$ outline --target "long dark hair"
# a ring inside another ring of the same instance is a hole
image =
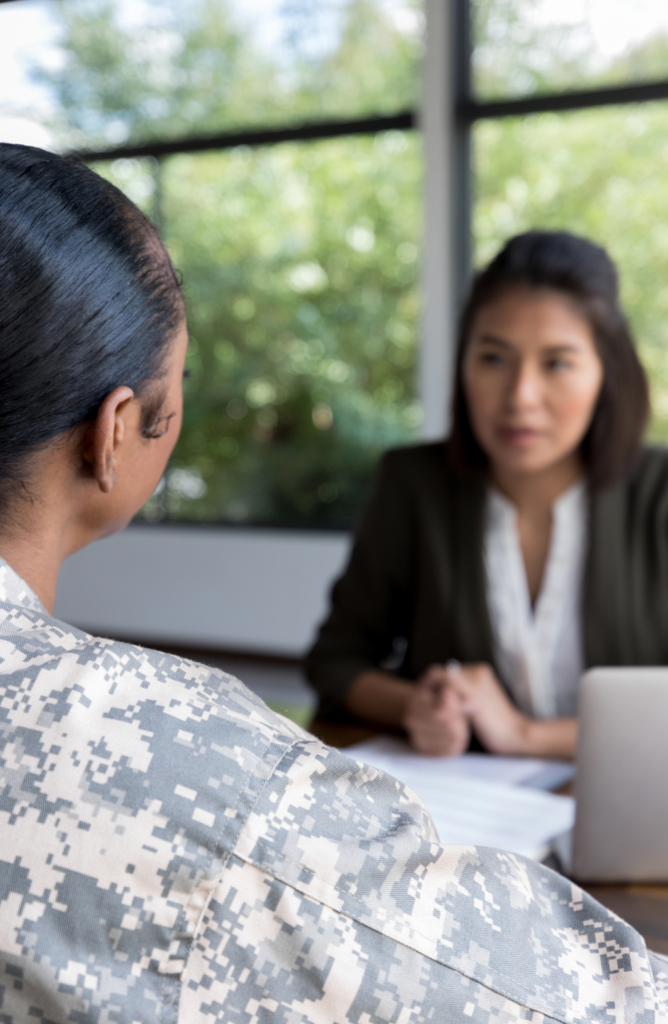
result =
[[[0,515],[4,511],[19,479],[25,477],[27,458],[57,436],[94,417],[104,397],[118,385],[127,385],[143,398],[144,430],[150,437],[150,421],[160,409],[159,381],[165,354],[185,312],[179,284],[167,254],[150,222],[120,191],[85,166],[35,148],[0,143],[0,470]]]
[[[592,242],[569,233],[534,230],[512,238],[486,268],[477,274],[460,320],[457,355],[452,429],[449,446],[453,461],[462,469],[483,470],[488,460],[473,432],[462,381],[463,359],[474,319],[481,308],[512,288],[547,289],[562,293],[573,301],[591,327],[603,367],[603,381],[590,426],[581,444],[581,450],[590,489],[596,491],[612,484],[631,469],[640,447],[649,415],[649,388],[626,318],[619,303],[617,270],[606,251]]]

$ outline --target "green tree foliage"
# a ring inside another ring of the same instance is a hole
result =
[[[627,50],[623,55],[612,61],[605,77],[611,83],[623,81],[636,82],[643,82],[660,80],[668,76],[668,34],[664,31],[658,31],[645,41]]]
[[[145,139],[180,137],[246,123],[275,120],[281,113],[281,99],[275,65],[241,29],[225,0],[197,0],[193,4],[155,3],[147,5],[147,17],[141,27],[121,21],[119,4],[111,0],[57,0],[55,10],[59,25],[59,48],[63,59],[56,68],[36,67],[35,78],[50,87],[58,112],[52,126],[62,147],[89,149]]]
[[[358,506],[373,465],[383,447],[415,437],[420,415],[413,397],[414,359],[419,306],[415,280],[418,248],[420,162],[416,137],[393,132],[373,137],[170,158],[162,170],[165,240],[184,278],[191,334],[184,428],[168,478],[168,491],[154,503],[172,516],[319,526],[345,526]],[[187,496],[198,491],[198,478],[207,489],[197,500]]]
[[[668,76],[668,36],[659,28],[641,43],[629,44],[625,50],[614,55],[601,46],[590,19],[590,4],[585,0],[578,0],[564,5],[563,12],[550,0],[472,0],[474,56],[474,88],[479,97],[495,98],[661,79]],[[626,0],[627,17],[632,24],[633,0]],[[621,12],[618,4],[610,13],[610,17],[618,16]]]
[[[488,99],[568,89],[588,77],[591,59],[591,40],[586,25],[576,21],[545,25],[540,16],[545,0],[472,0],[473,86],[476,95]]]
[[[334,2],[314,3],[310,0],[289,0],[282,8],[290,26],[286,39],[290,65],[300,84],[293,97],[301,114],[308,116],[317,111],[334,117],[392,112],[415,107],[419,97],[419,77],[416,73],[419,42],[420,4],[394,5],[395,19],[390,16],[392,8],[378,4],[377,0],[356,0],[346,5]],[[331,32],[333,15],[337,12],[340,20],[338,46],[323,51],[312,43]]]
[[[92,148],[156,138],[177,138],[257,125],[269,125],[325,116],[353,116],[404,109],[416,103],[418,88],[419,31],[406,31],[393,15],[394,5],[377,0],[320,0],[319,4],[276,0],[274,6],[275,38],[268,48],[250,12],[231,0],[144,0],[131,18],[133,7],[118,0],[54,0],[53,11],[58,22],[61,59],[55,67],[36,66],[34,76],[52,91],[58,112],[52,125],[63,148]],[[404,21],[417,18],[417,0],[405,0]]]
[[[137,201],[156,222],[185,283],[191,340],[183,433],[162,489],[144,510],[145,517],[318,526],[347,526],[363,498],[374,463],[383,447],[414,438],[420,415],[414,399],[414,367],[419,306],[416,284],[419,237],[421,158],[419,140],[410,133],[388,132],[373,138],[352,138],[168,158],[162,161],[118,161],[98,168]],[[237,5],[218,0],[150,4],[144,32],[123,21],[121,6],[108,0],[58,0],[63,61],[56,69],[39,71],[57,98],[61,145],[89,147],[132,139],[178,136],[236,126],[404,109],[415,101],[418,79],[417,7],[372,0],[332,0],[315,5],[291,1],[283,5],[283,38],[269,51]]]

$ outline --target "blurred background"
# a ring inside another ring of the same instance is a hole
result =
[[[159,488],[129,530],[70,559],[62,578],[56,614],[96,632],[182,649],[235,668],[260,688],[282,687],[284,705],[309,704],[295,667],[325,609],[327,589],[341,566],[380,451],[390,446],[442,435],[447,429],[452,341],[458,305],[474,267],[488,260],[510,235],[533,226],[571,229],[605,244],[620,267],[624,299],[653,388],[652,439],[668,438],[668,5],[662,0],[231,0],[0,0],[0,138],[75,154],[125,191],[155,222],[184,281],[191,337],[183,434]]]

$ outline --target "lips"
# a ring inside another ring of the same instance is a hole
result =
[[[539,437],[539,431],[529,427],[509,426],[502,426],[497,428],[497,435],[504,443],[518,447],[525,447],[530,445],[536,441]]]

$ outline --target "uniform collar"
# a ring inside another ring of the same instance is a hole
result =
[[[0,557],[0,601],[13,605],[23,607],[42,614],[48,616],[46,609],[35,593],[25,582],[4,560]]]

